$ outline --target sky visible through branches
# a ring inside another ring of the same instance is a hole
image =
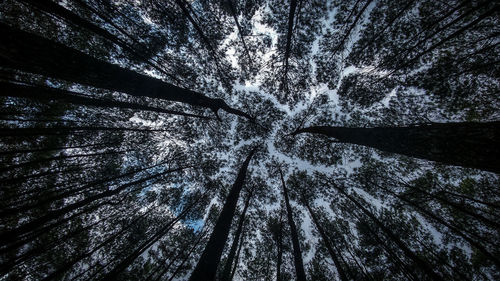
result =
[[[0,183],[0,280],[278,280],[500,280],[500,78],[500,2],[488,0],[442,1],[418,0],[329,0],[167,0],[7,0],[0,2]]]

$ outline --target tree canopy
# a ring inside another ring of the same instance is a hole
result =
[[[135,0],[3,0],[0,9],[0,280],[224,280],[310,280],[500,280],[500,5],[499,1],[365,0],[216,0]]]

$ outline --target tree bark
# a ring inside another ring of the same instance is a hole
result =
[[[394,233],[386,226],[373,214],[367,209],[359,202],[350,195],[344,190],[335,184],[331,185],[352,202],[367,216],[392,240],[403,252],[407,257],[414,261],[417,266],[432,280],[439,281],[443,278],[433,271],[431,265],[416,254],[403,243],[398,237],[395,233]]]
[[[294,261],[296,276],[297,281],[307,281],[303,262],[298,235],[295,223],[294,223],[292,210],[289,202],[288,193],[283,175],[281,168],[279,170],[282,183],[285,201],[287,212],[288,221],[290,228],[293,250]]]
[[[234,235],[232,244],[229,252],[228,257],[222,272],[220,280],[223,281],[230,281],[231,270],[238,246],[238,242],[240,239],[247,210],[252,196],[251,190],[246,200],[245,199],[245,204],[241,214],[238,222],[236,231]]]
[[[167,83],[155,78],[150,77],[95,58],[59,43],[13,28],[1,23],[0,28],[0,37],[4,38],[0,45],[0,65],[7,67],[48,76],[60,79],[115,91],[123,92],[133,96],[142,96],[160,99],[208,108],[217,113],[219,109],[253,120],[248,114],[230,107],[221,99],[210,98],[202,94]]]
[[[329,239],[328,236],[325,231],[322,227],[316,215],[305,198],[303,198],[304,205],[305,205],[310,214],[314,224],[318,230],[323,241],[334,263],[340,278],[343,281],[347,281],[349,280],[346,275],[338,258],[334,250],[333,249]]]
[[[215,279],[218,265],[219,265],[221,256],[228,237],[240,192],[243,187],[246,174],[249,163],[257,148],[254,148],[249,154],[239,170],[237,177],[228,195],[225,203],[208,242],[198,262],[189,279],[191,281],[211,281]]]
[[[128,102],[118,101],[107,99],[92,98],[73,92],[65,90],[42,86],[32,86],[17,84],[2,82],[0,82],[0,86],[3,90],[0,94],[0,96],[7,96],[19,98],[25,98],[39,100],[52,100],[61,101],[73,104],[93,107],[106,108],[116,108],[125,109],[140,110],[184,116],[189,117],[194,117],[204,119],[209,119],[209,117],[205,116],[187,113],[178,111],[159,108]]]
[[[500,126],[500,121],[481,123],[470,122],[452,123],[438,123],[427,125],[404,127],[347,128],[343,127],[317,126],[300,129],[291,134],[310,133],[320,134],[335,138],[340,142],[369,146],[383,151],[401,154],[407,156],[439,162],[446,164],[479,169],[497,173],[500,173]]]

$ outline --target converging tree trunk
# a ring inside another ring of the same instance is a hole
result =
[[[321,225],[317,216],[314,212],[310,206],[309,202],[307,202],[307,199],[303,198],[303,202],[311,216],[312,220],[318,231],[333,261],[339,275],[341,281],[347,281],[349,280],[343,269],[339,259],[333,248],[326,232]]]
[[[288,193],[283,175],[280,167],[279,173],[280,171],[280,176],[282,183],[285,201],[287,212],[288,221],[290,228],[293,249],[294,261],[295,268],[297,281],[307,281],[306,277],[303,262],[298,235],[295,223],[293,219],[292,209],[289,202]]]
[[[220,262],[220,259],[229,234],[230,229],[240,192],[243,187],[246,174],[249,163],[257,148],[254,148],[249,154],[243,163],[239,171],[235,181],[226,199],[224,206],[214,227],[214,229],[206,246],[198,262],[189,279],[191,281],[210,281],[215,279],[217,268]]]
[[[232,266],[236,253],[238,246],[238,242],[240,239],[247,210],[248,210],[249,204],[253,194],[251,190],[245,201],[245,204],[239,219],[230,250],[228,254],[228,257],[222,272],[220,280],[223,281],[227,281],[231,280],[231,272]]]
[[[295,135],[305,133],[321,134],[334,138],[343,143],[349,143],[367,146],[379,149],[383,151],[401,154],[412,157],[440,162],[446,164],[473,168],[500,173],[500,125],[500,121],[481,123],[470,122],[450,123],[438,123],[427,125],[404,127],[348,128],[344,127],[316,126],[299,129],[291,134]]]
[[[16,29],[0,22],[0,35],[3,39],[0,45],[0,65],[11,68],[92,86],[105,89],[123,92],[135,96],[144,96],[152,98],[157,98],[174,102],[179,102],[211,109],[216,113],[221,109],[229,113],[235,114],[253,120],[251,116],[239,110],[232,108],[221,99],[210,98],[202,94],[167,83],[155,78],[147,76],[95,58],[59,43]]]

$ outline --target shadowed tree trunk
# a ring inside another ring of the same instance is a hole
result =
[[[283,77],[282,86],[285,90],[288,93],[287,78],[289,66],[289,60],[291,48],[291,43],[293,32],[294,21],[295,13],[297,5],[297,0],[291,0],[288,18],[288,25],[286,43],[283,65],[284,65]]]
[[[419,255],[414,253],[411,249],[404,244],[402,240],[384,224],[371,212],[366,208],[357,200],[352,196],[347,193],[344,189],[338,186],[334,183],[331,185],[339,192],[351,201],[385,233],[389,239],[390,239],[402,250],[404,254],[414,262],[430,279],[435,281],[442,280],[442,277],[435,272],[433,270],[430,264],[419,256]]]
[[[302,258],[301,253],[300,245],[297,230],[293,218],[292,210],[289,202],[288,193],[283,175],[280,167],[279,172],[283,187],[285,202],[286,207],[287,211],[288,223],[289,223],[292,241],[295,268],[297,281],[307,281],[306,277]]]
[[[237,177],[228,195],[225,203],[208,242],[198,262],[189,279],[191,281],[210,281],[215,279],[217,268],[220,262],[220,259],[230,231],[231,223],[233,219],[239,195],[243,186],[248,166],[250,161],[256,150],[255,147],[249,154],[239,170]]]
[[[239,219],[236,231],[234,235],[233,241],[229,252],[228,257],[222,272],[220,280],[223,281],[229,281],[231,277],[231,270],[238,246],[238,242],[240,239],[247,210],[249,206],[250,201],[253,194],[251,190],[245,201],[245,204]]]
[[[401,154],[412,157],[440,162],[446,164],[473,168],[500,173],[500,125],[500,121],[483,123],[466,122],[454,123],[438,123],[427,125],[404,127],[347,128],[346,127],[314,126],[297,130],[292,135],[307,133],[321,134],[334,138],[343,143],[349,143],[367,146],[379,149],[383,151]]]
[[[19,98],[25,98],[37,100],[47,100],[51,101],[54,100],[72,104],[103,108],[116,108],[125,109],[140,110],[177,115],[200,118],[205,119],[209,119],[209,117],[172,110],[165,109],[128,102],[118,101],[107,99],[92,98],[73,92],[65,90],[41,86],[34,86],[0,82],[0,86],[3,90],[0,94],[0,96],[7,96]]]
[[[318,231],[334,263],[340,278],[340,280],[344,281],[348,281],[349,280],[346,275],[338,258],[331,244],[331,242],[322,226],[318,219],[316,214],[314,212],[305,198],[303,198],[303,202],[311,216],[312,220]]]
[[[208,108],[217,113],[219,109],[253,120],[251,116],[239,110],[231,108],[221,99],[210,98],[202,94],[167,83],[155,78],[147,76],[95,58],[59,43],[8,26],[0,22],[0,35],[3,39],[0,45],[0,65],[7,67],[97,87],[126,93],[133,96],[144,96]]]

